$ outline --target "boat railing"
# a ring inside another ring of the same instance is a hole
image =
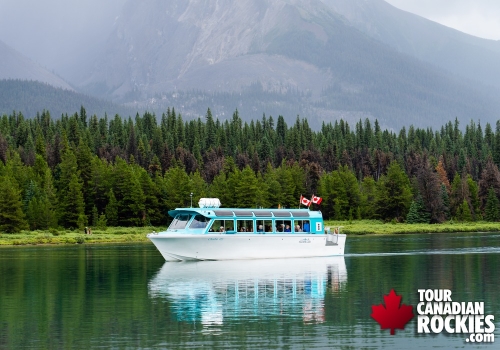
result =
[[[325,234],[327,235],[326,239],[327,243],[332,244],[338,244],[338,237],[340,230],[343,226],[336,226],[332,231],[330,226],[326,226],[328,227],[325,227]]]

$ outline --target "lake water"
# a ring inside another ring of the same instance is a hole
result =
[[[171,263],[166,263],[152,244],[58,246],[54,247],[22,247],[0,248],[0,349],[98,349],[251,348],[317,349],[332,348],[399,348],[500,348],[500,233],[441,234],[348,237],[345,257],[304,259]],[[417,334],[417,316],[413,318],[403,330],[396,329],[394,336],[371,318],[371,306],[384,303],[384,297],[393,288],[402,298],[402,303],[412,305],[414,314],[419,300],[418,289],[451,289],[453,302],[484,302],[485,314],[495,316],[495,344],[466,343],[466,334]]]

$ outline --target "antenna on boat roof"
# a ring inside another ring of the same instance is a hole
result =
[[[192,204],[193,192],[191,192],[190,195],[190,207],[192,208],[193,207]]]

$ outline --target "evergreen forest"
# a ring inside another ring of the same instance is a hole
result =
[[[52,118],[49,111],[40,112],[32,119],[26,119],[19,111],[0,117],[0,231],[8,233],[27,229],[72,228],[118,226],[164,226],[169,223],[168,211],[177,207],[196,206],[200,197],[218,197],[224,207],[275,207],[298,208],[301,195],[310,198],[313,194],[324,198],[320,206],[312,205],[310,210],[321,210],[326,219],[342,220],[365,219],[413,223],[439,223],[450,220],[461,221],[499,221],[500,171],[500,120],[494,125],[471,122],[462,127],[457,120],[448,122],[438,130],[404,127],[397,131],[381,129],[377,120],[360,120],[353,126],[342,120],[322,124],[320,130],[312,130],[307,119],[297,118],[293,125],[288,125],[282,116],[244,122],[236,110],[229,120],[222,121],[213,117],[209,108],[203,118],[186,121],[170,107],[160,117],[147,112],[134,118],[88,116],[82,106],[78,113]]]

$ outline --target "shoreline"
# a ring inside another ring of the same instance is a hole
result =
[[[154,231],[159,232],[166,229],[158,227],[112,227],[105,229],[92,228],[93,234],[86,234],[81,230],[58,230],[54,229],[48,230],[26,231],[14,234],[0,233],[0,247],[36,245],[44,246],[53,245],[90,244],[123,243],[139,243],[150,242],[146,235]],[[397,234],[447,233],[468,232],[474,233],[500,231],[500,223],[494,222],[455,222],[451,221],[440,224],[422,224],[386,223],[376,220],[338,221],[326,220],[324,223],[325,227],[341,227],[340,233],[355,236]]]
[[[413,224],[384,222],[377,220],[359,220],[350,222],[348,221],[341,221],[325,220],[324,225],[332,228],[337,226],[341,226],[341,232],[350,235],[355,235],[392,234],[411,234],[434,233],[440,233],[477,232],[491,232],[500,231],[500,222],[487,222],[483,221],[471,222],[459,222],[449,221],[439,224]]]
[[[75,230],[53,229],[47,230],[25,231],[12,234],[0,233],[0,247],[38,245],[46,246],[51,245],[93,244],[118,243],[139,243],[150,242],[146,235],[154,231],[158,232],[165,229],[156,227],[112,227],[104,229],[92,228],[92,234],[85,234],[83,230]]]

